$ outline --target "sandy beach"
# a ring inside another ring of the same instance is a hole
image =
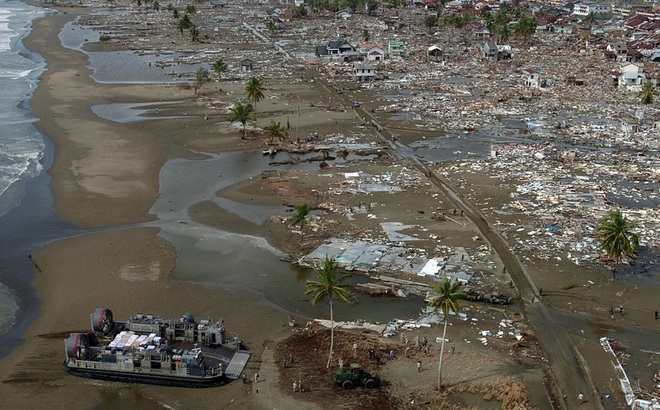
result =
[[[58,35],[65,23],[90,10],[65,8],[66,12],[37,20],[24,45],[44,56],[48,64],[31,103],[38,127],[56,144],[50,184],[59,218],[86,230],[84,234],[56,242],[33,252],[33,262],[40,267],[33,284],[40,302],[39,315],[23,336],[24,343],[1,361],[0,386],[4,406],[14,409],[53,408],[111,409],[210,408],[247,409],[324,408],[324,394],[336,393],[335,407],[348,392],[320,389],[323,380],[313,382],[310,396],[296,394],[287,386],[299,375],[281,368],[278,356],[292,347],[282,341],[293,333],[304,331],[287,326],[288,315],[295,313],[304,324],[314,312],[326,315],[326,305],[297,313],[284,310],[261,292],[238,285],[231,287],[207,279],[180,280],[172,276],[185,257],[166,237],[176,229],[202,227],[267,243],[271,247],[298,256],[324,240],[327,232],[350,232],[357,236],[378,230],[378,222],[364,218],[351,221],[338,214],[329,215],[303,245],[285,222],[286,208],[300,203],[325,204],[332,195],[323,188],[343,183],[323,175],[316,163],[307,170],[283,170],[274,178],[260,178],[258,174],[224,184],[212,193],[214,184],[177,215],[176,192],[162,193],[162,185],[175,186],[185,179],[162,181],[162,170],[174,162],[200,160],[230,152],[261,153],[267,138],[242,137],[240,130],[227,125],[224,108],[244,94],[242,82],[209,82],[196,97],[191,88],[180,84],[98,84],[92,78],[85,53],[62,47]],[[87,331],[88,315],[98,307],[110,307],[118,319],[142,312],[173,318],[190,311],[198,317],[224,318],[228,330],[238,332],[253,354],[246,371],[262,375],[259,384],[234,382],[216,389],[191,390],[95,381],[73,377],[62,371],[63,341],[71,331]],[[569,333],[587,368],[597,396],[612,396],[607,408],[620,408],[621,399],[611,364],[595,338],[615,332],[626,345],[631,337],[648,337],[658,345],[659,326],[652,313],[658,308],[657,287],[630,285],[566,261],[528,262],[523,252],[526,272],[545,294],[538,300],[563,318],[555,330]],[[525,385],[530,401],[516,408],[550,408],[545,388],[548,367],[530,329],[529,355],[520,358],[512,353],[511,343],[491,343],[488,347],[474,342],[478,329],[494,327],[503,319],[522,318],[521,308],[504,309],[467,305],[467,312],[482,321],[453,323],[451,343],[459,353],[446,358],[446,371],[454,386],[479,381],[492,391],[505,380],[509,386]],[[333,133],[357,132],[383,142],[351,109],[329,109],[347,101],[344,96],[322,94],[324,86],[309,69],[293,81],[277,77],[267,79],[269,97],[258,105],[258,127],[295,116],[295,132],[303,137],[332,126]],[[405,358],[405,347],[397,340],[385,340],[382,350],[395,349],[397,357],[378,371],[391,383],[387,394],[398,399],[390,408],[461,408],[461,403],[413,402],[418,397],[433,397],[437,351],[420,357],[427,372],[417,372],[416,358]],[[387,193],[350,197],[340,205],[349,207],[368,202],[381,204],[379,220],[396,219],[411,225],[440,208],[449,213],[452,201],[423,179],[407,194],[396,197]],[[97,104],[150,102],[175,119],[120,123],[98,117],[91,109]],[[489,176],[466,172],[451,174],[451,182],[469,181],[456,190],[476,204],[504,201],[508,193]],[[445,246],[469,246],[479,231],[466,217],[457,223],[445,220],[413,234],[442,236]],[[224,198],[236,207],[278,209],[276,218],[257,224],[215,204],[213,196]],[[657,365],[658,354],[630,348],[635,368]],[[505,291],[509,282],[496,255],[491,255],[494,281]],[[382,172],[400,167],[395,160],[376,156],[371,171]],[[411,338],[421,335],[436,340],[438,327],[409,332]],[[607,307],[625,305],[626,314],[609,319]],[[169,221],[158,221],[157,213],[168,207],[169,200],[174,213]],[[309,304],[301,292],[290,305]],[[361,163],[348,164],[345,171],[367,168]],[[293,278],[281,278],[282,283],[302,285]],[[587,402],[588,408],[601,408],[601,404]],[[408,138],[419,138],[422,132],[411,132]],[[257,169],[246,157],[246,169]],[[204,255],[223,255],[215,249]],[[223,173],[214,179],[230,178]],[[578,395],[570,390],[571,401]]]

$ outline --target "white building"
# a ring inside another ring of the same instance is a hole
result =
[[[375,77],[375,73],[373,64],[368,63],[355,63],[353,71],[354,71],[354,76],[357,82],[364,82],[369,80]]]
[[[574,4],[573,12],[572,14],[579,16],[585,17],[592,13],[597,14],[603,14],[610,13],[611,9],[609,4],[582,3]]]

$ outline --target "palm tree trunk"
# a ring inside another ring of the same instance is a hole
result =
[[[442,362],[445,344],[446,337],[446,333],[448,320],[447,315],[445,315],[444,322],[444,327],[441,345],[441,349],[439,358],[438,379],[437,389],[440,390],[441,382],[441,378]]]
[[[300,243],[302,243],[304,239],[304,224],[305,220],[304,219],[301,221],[300,228],[301,234]],[[331,306],[331,318],[332,316],[332,304]],[[330,304],[332,303],[330,300]]]
[[[330,309],[331,327],[331,342],[329,356],[326,368],[329,368],[331,363],[333,354],[334,334],[334,325],[333,312],[332,297],[330,297],[329,300]]]

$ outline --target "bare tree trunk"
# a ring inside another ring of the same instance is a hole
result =
[[[329,300],[330,307],[331,329],[331,342],[329,356],[326,368],[329,368],[331,363],[333,354],[334,336],[334,325],[333,312],[332,297],[330,297]]]
[[[437,389],[440,390],[441,382],[441,378],[442,362],[445,344],[448,319],[448,311],[446,315],[445,313],[444,322],[444,327],[441,345],[441,349],[439,359],[438,380],[438,382]]]

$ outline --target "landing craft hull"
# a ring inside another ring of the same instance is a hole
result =
[[[103,370],[73,368],[68,367],[66,360],[62,365],[63,370],[75,376],[94,379],[132,383],[160,385],[173,387],[202,388],[215,387],[223,385],[229,381],[223,374],[215,377],[208,377],[196,379],[189,377],[182,377],[161,375],[138,373],[118,372]]]

